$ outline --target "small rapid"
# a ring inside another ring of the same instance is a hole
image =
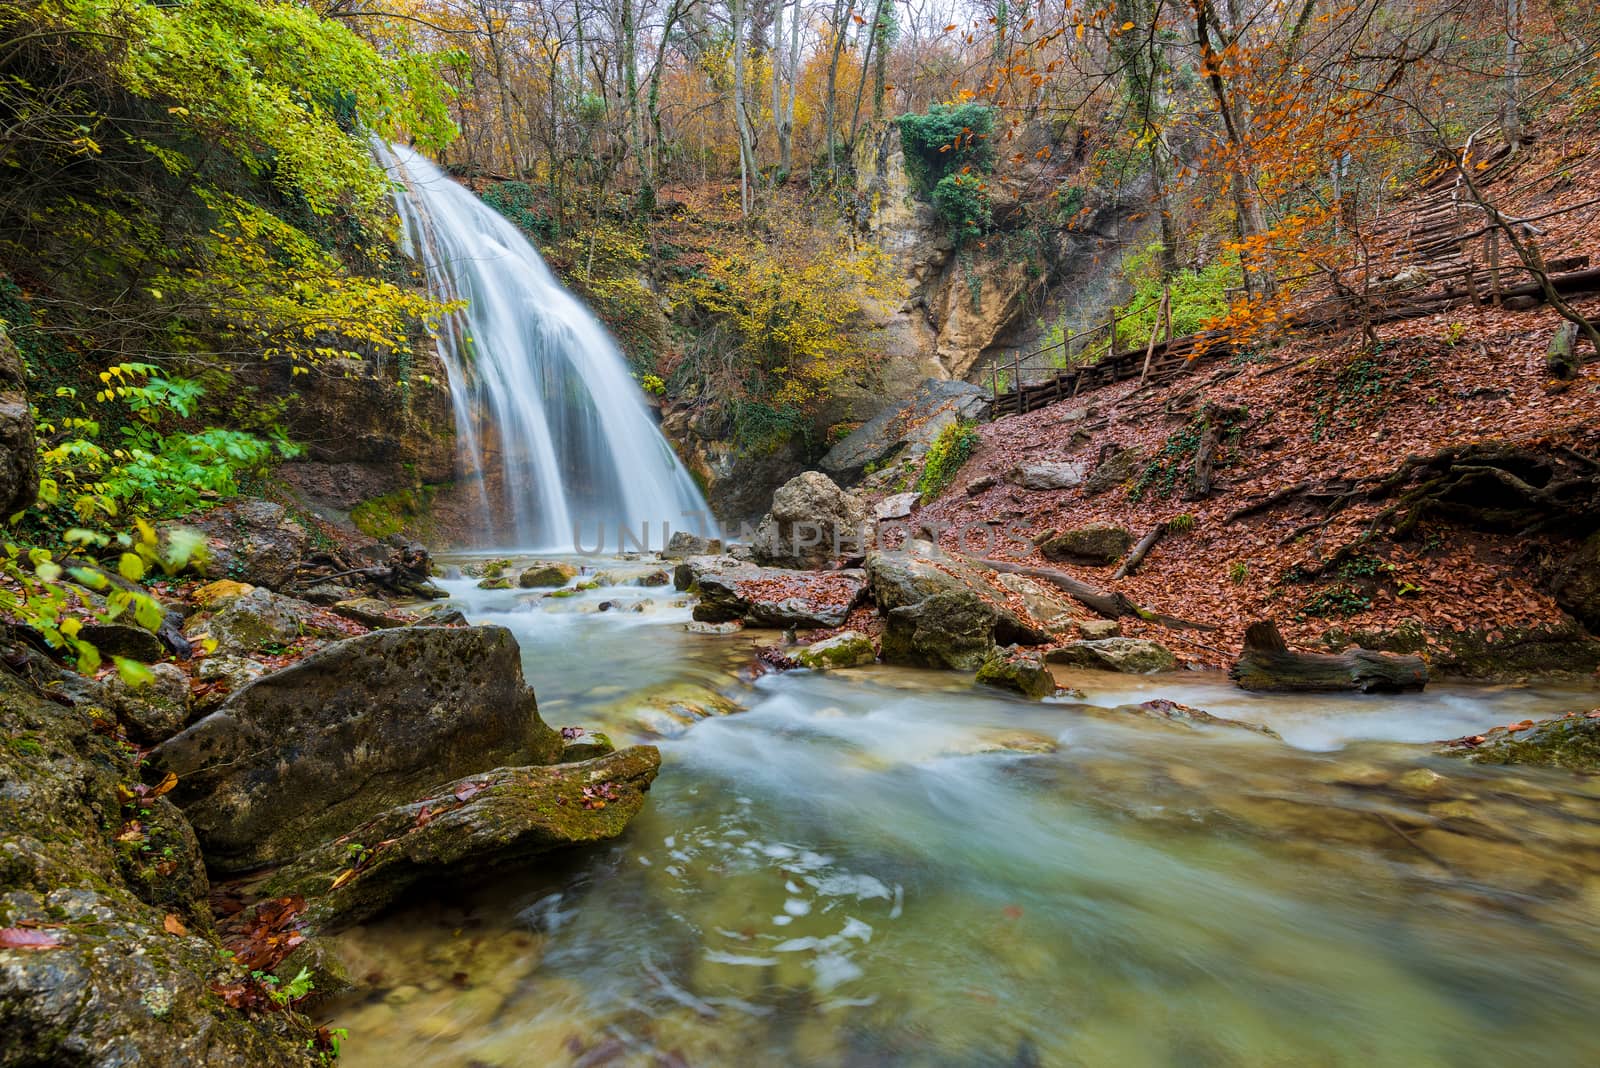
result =
[[[351,1032],[345,1062],[357,1068],[406,1060],[434,1065],[1473,1065],[1596,1063],[1600,1049],[1591,1011],[1600,986],[1600,783],[1560,772],[1479,768],[1429,757],[1408,744],[1571,709],[1594,695],[1560,688],[1436,686],[1406,697],[1261,697],[1204,674],[1146,678],[1081,673],[1061,680],[1086,692],[1084,700],[1029,702],[985,690],[954,674],[877,667],[836,673],[752,674],[752,652],[777,634],[692,635],[679,594],[609,583],[564,598],[446,583],[468,616],[514,630],[546,721],[607,730],[619,744],[642,738],[661,745],[664,765],[646,807],[619,842],[434,891],[339,940],[378,988],[335,1014]],[[1285,741],[1237,730],[1175,728],[1110,711],[1157,695],[1276,728]],[[687,707],[736,715],[668,716]]]
[[[473,483],[483,520],[476,544],[530,551],[567,551],[601,542],[617,548],[624,532],[639,540],[643,530],[659,549],[663,526],[705,534],[715,525],[702,494],[655,424],[617,346],[593,314],[555,278],[534,247],[514,225],[430,161],[405,146],[378,144],[373,149],[396,182],[395,205],[402,221],[402,250],[420,260],[435,297],[468,302],[442,330],[438,347],[449,378],[462,474]]]

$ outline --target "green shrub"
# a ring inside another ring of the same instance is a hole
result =
[[[974,424],[962,422],[948,425],[941,430],[927,451],[916,487],[924,502],[933,500],[948,486],[979,444],[980,436]]]
[[[939,180],[932,193],[932,202],[939,217],[947,226],[949,235],[958,246],[969,239],[980,237],[989,230],[992,220],[990,198],[984,181],[975,174],[949,174]]]
[[[929,197],[943,178],[970,166],[974,172],[987,173],[992,169],[995,152],[990,140],[997,112],[993,106],[974,103],[957,105],[934,104],[926,114],[903,114],[898,120],[907,173],[916,192],[923,197]]]

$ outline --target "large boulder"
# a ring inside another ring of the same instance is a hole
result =
[[[306,921],[321,931],[358,922],[379,910],[417,880],[448,875],[452,878],[489,867],[522,861],[553,849],[615,838],[640,809],[661,762],[654,746],[635,746],[579,763],[499,768],[459,779],[376,815],[360,827],[360,840],[326,842],[274,873],[260,891],[269,898],[298,893],[307,900]]]
[[[213,713],[155,749],[149,758],[157,776],[169,770],[180,777],[174,799],[185,811],[216,870],[237,871],[283,861],[391,807],[411,801],[443,781],[496,766],[552,763],[561,754],[561,736],[539,719],[533,692],[524,685],[519,648],[509,631],[499,627],[427,628],[382,630],[336,643],[289,667],[245,685]]]
[[[216,579],[228,579],[273,589],[285,589],[294,579],[297,566],[309,547],[310,539],[305,529],[288,515],[283,506],[269,501],[245,498],[182,521],[205,536],[207,552],[199,567],[206,576]]]
[[[842,489],[822,472],[807,471],[788,481],[774,494],[771,511],[765,516],[751,541],[752,556],[757,563],[801,569],[821,568],[840,556],[859,552],[864,548],[871,514],[862,501]]]
[[[1089,564],[1102,565],[1114,563],[1123,558],[1133,546],[1134,537],[1126,528],[1110,524],[1095,523],[1067,529],[1053,535],[1040,545],[1040,552],[1049,559]]]
[[[1138,674],[1148,674],[1174,670],[1178,664],[1175,655],[1164,646],[1152,640],[1119,637],[1073,642],[1046,652],[1048,662],[1075,667]]]
[[[247,1015],[224,1005],[211,986],[243,979],[243,969],[226,961],[210,930],[206,877],[192,836],[163,796],[139,800],[148,817],[119,806],[117,789],[137,780],[136,755],[96,731],[87,710],[43,698],[4,672],[0,677],[0,780],[0,927],[8,935],[0,945],[0,1064],[170,1068],[193,1065],[309,1066],[314,1060],[286,1023],[310,1026],[293,1013]],[[32,949],[12,945],[30,939]]]
[[[983,665],[994,648],[997,617],[994,609],[979,596],[964,590],[951,590],[933,594],[913,604],[895,607],[886,612],[882,648],[883,661],[915,666],[975,671]]]
[[[546,562],[528,567],[519,574],[517,581],[518,586],[525,589],[559,587],[563,586],[578,574],[578,569],[571,565],[558,562]]]
[[[1031,615],[1036,608],[1056,620],[1065,609],[1059,599],[1049,597],[1036,583],[1016,583],[1008,576],[979,567],[960,555],[943,553],[929,542],[911,541],[902,551],[869,553],[865,562],[871,593],[881,613],[917,604],[938,593],[964,593],[986,604],[996,618],[995,640],[1003,644],[1040,644],[1051,639],[1045,620],[1030,619],[1011,605],[1012,599],[1021,600]]]
[[[926,448],[944,427],[955,422],[978,418],[987,402],[988,394],[982,387],[962,381],[928,378],[921,383],[910,397],[887,406],[831,448],[819,463],[820,469],[844,483],[853,483],[871,466],[878,466],[905,448],[915,453]]]
[[[26,371],[19,352],[0,323],[0,519],[33,505],[38,491],[37,451],[33,423],[26,387]]]
[[[758,627],[840,627],[866,594],[866,573],[860,570],[808,571],[763,567],[729,557],[693,557],[677,566],[680,588],[696,593],[700,599],[691,613],[697,622],[718,623],[739,619]]]

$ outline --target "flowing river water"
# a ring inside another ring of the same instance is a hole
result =
[[[479,589],[465,579],[444,583],[472,621],[502,624],[516,633],[545,720],[660,744],[664,765],[645,809],[617,843],[419,892],[402,908],[338,938],[370,989],[329,1009],[350,1033],[341,1064],[475,1066],[641,1065],[706,1066],[1580,1065],[1600,1063],[1600,780],[1545,770],[1484,769],[1435,758],[1411,745],[1597,703],[1591,691],[1437,685],[1406,697],[1266,697],[1241,694],[1217,676],[1061,676],[1086,694],[1081,702],[1030,702],[985,690],[954,674],[883,668],[749,676],[752,649],[776,634],[692,635],[671,588],[600,588],[568,598]],[[1109,709],[1159,696],[1276,728],[1283,741],[1240,730],[1175,728]],[[681,726],[690,707],[729,713]]]

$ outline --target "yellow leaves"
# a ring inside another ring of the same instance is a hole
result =
[[[1075,25],[1075,36],[1078,41],[1083,41],[1085,36],[1085,26],[1081,21]]]

